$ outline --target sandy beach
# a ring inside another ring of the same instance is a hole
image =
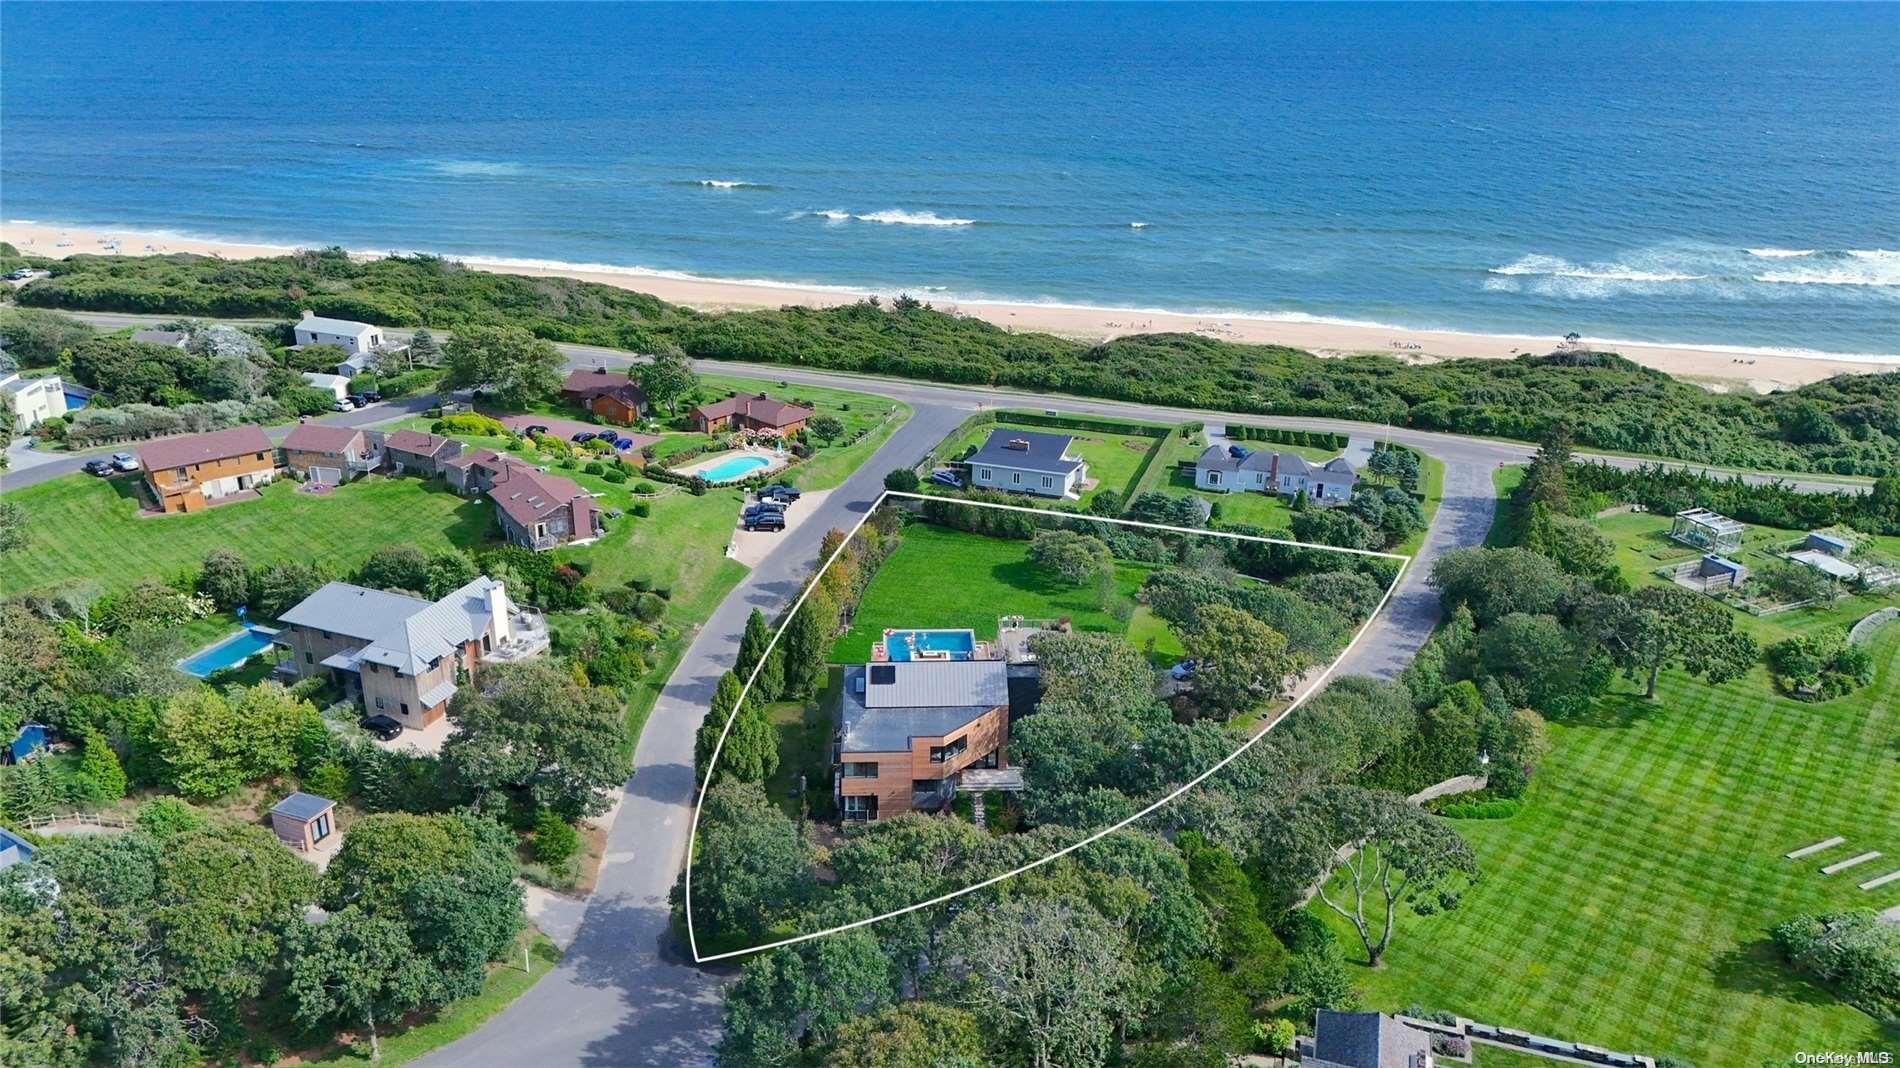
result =
[[[1193,314],[1150,310],[1001,302],[938,302],[937,306],[1013,329],[1032,330],[1091,340],[1145,332],[1190,332],[1237,342],[1289,345],[1327,356],[1375,353],[1422,362],[1462,357],[1507,358],[1525,352],[1547,352],[1558,346],[1559,338],[1430,331],[1340,323],[1294,321],[1220,313]],[[1586,338],[1585,343],[1619,352],[1627,358],[1717,390],[1772,391],[1841,374],[1900,370],[1900,356],[1849,358],[1724,347],[1672,346]],[[718,280],[595,265],[456,257],[473,268],[513,274],[570,277],[635,290],[702,310],[728,310],[793,305],[827,306],[856,301],[871,293],[842,287],[813,287]],[[0,238],[29,255],[59,257],[82,253],[135,255],[186,252],[242,259],[285,254],[292,247],[199,239],[161,232],[6,222],[0,225]],[[367,258],[385,253],[360,251]]]

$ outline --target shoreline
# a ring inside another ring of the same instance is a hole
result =
[[[1558,346],[1558,338],[1414,329],[1221,312],[1192,312],[983,300],[946,300],[925,295],[936,307],[1000,325],[1092,341],[1147,332],[1191,333],[1234,342],[1285,345],[1332,357],[1375,353],[1422,364],[1463,357],[1507,359],[1525,352],[1547,353]],[[478,256],[447,256],[475,269],[532,276],[573,278],[642,292],[703,311],[747,310],[791,305],[836,306],[874,295],[888,299],[899,291],[703,278],[684,273],[588,264]],[[1783,350],[1730,346],[1667,345],[1585,337],[1586,344],[1615,351],[1633,361],[1718,391],[1771,392],[1847,373],[1900,372],[1900,355],[1793,354]],[[0,237],[26,254],[54,258],[83,253],[115,254],[140,255],[186,252],[237,260],[287,254],[299,247],[191,237],[165,231],[8,221],[0,225]],[[351,250],[353,255],[373,259],[386,253]]]

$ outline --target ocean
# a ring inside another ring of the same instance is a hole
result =
[[[712,277],[911,291],[924,299],[983,298],[1233,313],[1430,328],[1875,354],[1900,353],[1900,5],[1317,6],[973,5],[56,5],[0,3],[0,218],[149,229],[232,239],[585,264]]]

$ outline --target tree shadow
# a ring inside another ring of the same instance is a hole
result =
[[[1823,1006],[1838,1003],[1838,999],[1824,988],[1805,978],[1782,960],[1772,940],[1763,936],[1725,951],[1716,957],[1710,969],[1715,984],[1722,989],[1771,997],[1804,1005]]]
[[[1589,703],[1586,712],[1560,720],[1567,725],[1625,729],[1642,724],[1663,710],[1660,702],[1650,700],[1637,693],[1612,693],[1604,695]]]

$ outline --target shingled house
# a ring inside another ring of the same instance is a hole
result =
[[[136,450],[147,485],[160,511],[170,513],[195,512],[224,497],[247,491],[272,481],[278,468],[277,449],[258,425],[244,425],[223,430],[150,440]]]
[[[729,429],[777,434],[783,436],[796,434],[814,413],[814,409],[788,402],[773,400],[763,393],[754,395],[738,394],[713,403],[692,408],[689,413],[695,430],[706,433]]]
[[[561,394],[563,398],[585,407],[597,417],[607,422],[622,425],[632,425],[649,409],[647,399],[641,387],[626,374],[599,369],[570,372],[562,385]]]
[[[303,423],[293,428],[282,442],[284,466],[295,474],[317,482],[339,484],[378,469],[384,461],[383,432],[315,423]]]
[[[1217,492],[1254,491],[1293,497],[1304,489],[1311,500],[1327,503],[1340,503],[1350,499],[1358,477],[1350,463],[1342,455],[1316,465],[1295,453],[1253,450],[1239,445],[1209,445],[1194,462],[1194,480],[1197,488]]]
[[[483,448],[444,461],[440,464],[450,486],[467,495],[485,494],[496,504],[498,521],[506,538],[514,544],[537,551],[594,540],[605,528],[593,498],[572,480],[545,472],[523,461]]]
[[[461,455],[464,447],[459,440],[428,433],[408,429],[391,432],[385,437],[383,448],[391,472],[432,477],[443,473],[445,463]]]
[[[482,575],[438,601],[332,581],[282,614],[273,642],[289,650],[278,672],[298,678],[331,674],[344,685],[345,694],[373,714],[384,714],[411,728],[423,728],[441,718],[459,683],[473,680],[481,663],[522,659],[546,650],[548,638],[544,620],[515,606],[502,583]]]

